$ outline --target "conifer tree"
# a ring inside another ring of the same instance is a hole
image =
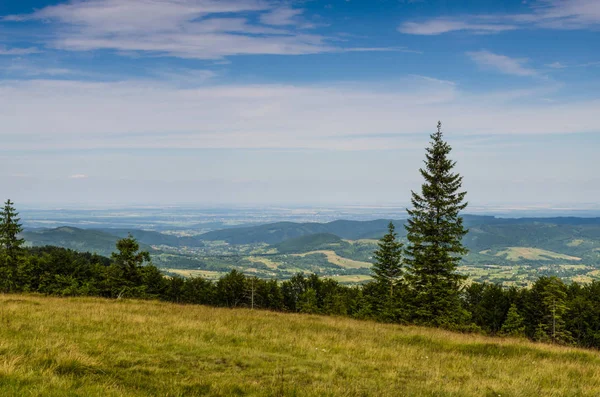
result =
[[[387,234],[381,238],[378,244],[378,248],[374,253],[375,261],[372,268],[373,276],[377,283],[388,291],[390,300],[393,299],[394,292],[394,288],[400,280],[402,275],[402,243],[397,241],[397,234],[395,230],[394,224],[390,221]]]
[[[0,212],[0,246],[8,257],[14,259],[21,249],[24,243],[24,239],[17,237],[23,231],[22,226],[20,223],[20,219],[14,207],[14,203],[10,199],[5,202],[4,208]]]
[[[139,243],[130,233],[127,238],[124,238],[117,241],[116,247],[118,251],[117,253],[112,253],[111,258],[114,264],[120,269],[124,281],[131,283],[135,285],[139,283],[141,279],[141,275],[140,270],[144,262],[149,262],[151,261],[149,253],[145,251],[139,252]]]
[[[464,200],[467,192],[460,192],[463,178],[457,173],[452,172],[456,164],[448,157],[452,147],[444,141],[440,122],[438,122],[437,132],[431,135],[431,142],[426,152],[425,168],[419,169],[424,181],[420,194],[412,192],[412,209],[408,209],[409,219],[406,225],[408,242],[404,260],[407,267],[406,278],[410,286],[413,302],[413,315],[416,322],[436,325],[453,324],[459,322],[463,312],[460,306],[459,295],[460,283],[465,278],[455,272],[462,256],[468,251],[462,244],[462,239],[466,232],[460,212],[468,206]]]
[[[524,336],[525,328],[523,318],[519,313],[515,305],[514,304],[509,308],[506,319],[501,328],[500,333],[507,336]]]
[[[0,211],[0,264],[2,271],[2,281],[5,285],[4,290],[12,290],[16,282],[18,262],[25,240],[18,236],[23,231],[18,214],[14,208],[14,204],[10,199],[5,202],[4,208]]]

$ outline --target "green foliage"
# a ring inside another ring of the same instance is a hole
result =
[[[500,330],[501,335],[516,337],[524,336],[525,330],[524,321],[522,316],[518,312],[516,305],[512,304],[510,307],[507,314],[506,319]]]
[[[467,192],[458,192],[462,184],[462,177],[452,171],[456,163],[448,158],[452,147],[443,140],[440,122],[437,131],[431,135],[432,142],[426,150],[425,168],[419,171],[425,180],[420,193],[412,192],[412,209],[408,210],[409,218],[406,226],[408,243],[405,252],[405,262],[408,270],[406,277],[412,292],[414,322],[420,323],[440,325],[461,322],[462,316],[459,299],[459,285],[464,278],[455,271],[462,257],[467,251],[461,241],[467,231],[459,214],[468,205],[463,201]]]
[[[373,276],[377,283],[389,290],[389,296],[390,302],[393,298],[394,292],[394,287],[400,282],[402,275],[402,244],[397,241],[397,234],[394,225],[391,221],[388,226],[388,233],[380,239],[377,250],[374,253],[374,263],[372,268]]]
[[[14,204],[9,198],[5,203],[3,208],[0,212],[0,274],[2,289],[7,292],[15,289],[15,285],[18,281],[18,269],[24,240],[18,236],[23,230],[19,222],[18,213],[14,208]]]
[[[145,251],[139,252],[140,247],[136,239],[129,235],[128,237],[117,241],[116,245],[118,252],[111,255],[111,259],[121,272],[125,282],[133,284],[141,282],[141,274],[140,270],[144,263],[145,262],[151,262],[149,253]]]
[[[285,254],[289,253],[308,252],[322,249],[326,249],[338,246],[342,243],[342,239],[335,235],[328,233],[318,233],[320,234],[315,234],[303,236],[287,240],[272,247],[277,249],[279,253]]]
[[[482,329],[489,333],[494,334],[498,333],[502,325],[505,321],[510,304],[508,295],[501,286],[493,284],[483,283],[474,283],[464,289],[463,293],[465,309],[470,313],[471,321]]]

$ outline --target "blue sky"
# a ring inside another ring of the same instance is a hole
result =
[[[8,0],[0,3],[0,184],[3,195],[25,204],[282,204],[391,204],[408,202],[410,189],[418,189],[423,150],[438,119],[442,121],[473,204],[519,203],[576,204],[594,203],[600,194],[598,170],[600,91],[600,0],[467,1],[351,0],[319,1],[215,0]]]

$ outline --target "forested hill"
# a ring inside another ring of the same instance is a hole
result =
[[[162,246],[179,247],[183,246],[194,247],[201,247],[203,244],[201,240],[193,237],[179,237],[165,234],[153,231],[121,229],[84,229],[64,226],[59,228],[28,230],[22,233],[22,237],[32,246],[56,246],[71,249],[82,252],[90,252],[106,256],[109,256],[115,249],[115,245],[118,239],[126,237],[130,234],[137,239],[144,250],[153,251],[152,246]]]
[[[322,233],[333,234],[341,238],[353,240],[369,238],[380,238],[385,232],[390,221],[381,219],[370,221],[357,221],[339,220],[327,223],[304,223],[282,222],[257,226],[214,231],[203,234],[199,237],[204,240],[209,241],[225,241],[231,244],[249,244],[258,243],[277,244],[286,240],[303,236]],[[397,226],[403,225],[404,221],[394,221]],[[403,232],[403,228],[397,227],[397,229]]]
[[[600,237],[600,218],[577,218],[573,217],[563,218],[498,218],[490,216],[464,215],[464,223],[470,230],[466,241],[470,241],[471,248],[489,248],[494,245],[517,244],[529,245],[550,239],[554,240],[559,239],[567,240],[579,237],[596,239]],[[198,236],[201,240],[210,241],[225,241],[231,244],[247,244],[258,243],[277,244],[286,240],[307,235],[324,233],[333,234],[343,239],[355,240],[360,239],[377,239],[384,235],[390,220],[381,219],[370,221],[354,221],[340,220],[327,223],[302,223],[284,222],[255,226],[213,231]],[[405,220],[392,220],[400,237],[404,237],[406,233],[404,226]]]
[[[348,254],[340,251],[337,238],[347,240],[371,240],[380,238],[386,231],[389,220],[381,219],[370,221],[356,221],[340,220],[327,223],[303,223],[285,222],[212,231],[201,235],[180,237],[152,231],[119,229],[82,229],[70,227],[26,231],[23,235],[30,245],[37,246],[51,245],[108,255],[112,252],[116,241],[130,233],[148,250],[158,246],[178,248],[183,247],[201,247],[212,242],[223,241],[233,246],[267,244],[275,248],[279,253],[290,252],[308,252],[316,249],[333,249],[343,256]],[[588,265],[600,265],[600,218],[529,218],[511,219],[486,216],[464,215],[464,221],[469,231],[463,240],[470,253],[464,260],[468,263],[485,263],[508,264],[517,261],[524,263],[531,261],[579,262]],[[404,220],[393,220],[401,240],[405,239]],[[350,255],[349,259],[364,260],[368,255]],[[373,248],[364,247],[365,253]]]

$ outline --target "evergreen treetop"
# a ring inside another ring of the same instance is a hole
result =
[[[3,208],[0,212],[0,246],[9,258],[14,259],[18,253],[25,241],[24,239],[18,237],[23,230],[22,225],[19,223],[20,219],[14,207],[14,204],[9,198],[5,203]]]
[[[499,332],[503,335],[512,336],[524,336],[525,330],[524,322],[523,318],[519,313],[516,306],[512,304],[509,309],[507,314],[506,319],[501,328]]]
[[[381,285],[386,287],[390,292],[390,299],[393,294],[393,288],[398,283],[402,276],[402,250],[403,244],[397,241],[397,234],[394,225],[390,220],[388,227],[388,233],[381,238],[378,244],[378,248],[374,253],[375,261],[372,268],[373,278]]]
[[[419,170],[424,180],[420,193],[412,192],[412,209],[408,209],[409,218],[406,225],[408,242],[405,252],[405,262],[407,266],[407,280],[412,290],[415,308],[415,321],[419,322],[439,324],[448,322],[453,323],[457,321],[455,317],[460,309],[458,295],[460,284],[464,277],[455,272],[462,256],[467,252],[461,241],[466,232],[460,212],[468,206],[464,200],[467,192],[461,192],[462,178],[459,174],[453,172],[456,163],[449,158],[451,147],[443,138],[440,121],[436,131],[431,137],[430,145],[426,150],[425,167]]]

